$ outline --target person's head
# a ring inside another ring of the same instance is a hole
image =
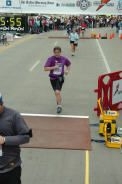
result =
[[[60,57],[61,53],[61,47],[57,46],[53,48],[53,52],[56,57]]]
[[[3,111],[3,99],[1,93],[0,94],[0,115]]]
[[[72,30],[72,33],[75,33],[76,31],[76,29],[74,27]]]

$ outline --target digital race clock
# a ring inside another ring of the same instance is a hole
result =
[[[6,16],[8,17],[4,16],[0,16],[0,31],[16,31],[25,32],[26,30],[27,21],[26,17],[22,16],[14,16],[10,17]]]

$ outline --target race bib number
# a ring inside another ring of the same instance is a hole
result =
[[[62,73],[62,63],[58,63],[56,64],[57,68],[55,70],[54,68],[53,74],[57,75],[61,75]]]

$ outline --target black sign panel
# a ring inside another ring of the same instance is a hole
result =
[[[27,30],[27,17],[19,16],[10,16],[12,17],[4,16],[0,16],[0,31],[11,31],[26,32]]]

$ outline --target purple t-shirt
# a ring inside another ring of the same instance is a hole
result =
[[[57,65],[57,68],[55,70],[51,70],[49,75],[51,79],[55,79],[59,77],[58,76],[64,75],[64,66],[68,66],[67,67],[71,65],[71,63],[67,58],[62,56],[58,57],[54,56],[52,56],[48,58],[44,66],[45,67],[51,67]]]

